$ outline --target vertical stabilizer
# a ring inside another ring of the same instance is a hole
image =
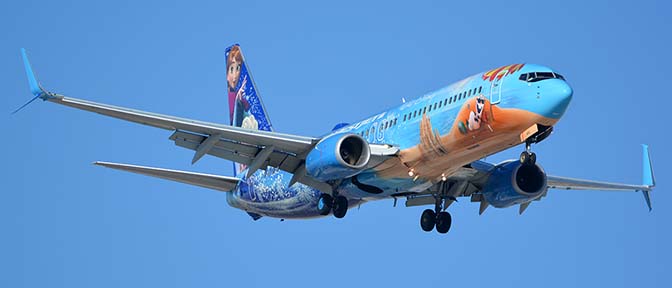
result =
[[[241,49],[238,44],[234,44],[226,49],[226,74],[230,124],[233,126],[255,130],[272,131],[272,126],[263,104],[244,57]],[[234,170],[236,175],[246,168],[244,165],[235,163]]]

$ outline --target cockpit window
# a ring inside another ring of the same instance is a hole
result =
[[[558,79],[565,80],[565,79],[562,75],[552,72],[531,72],[529,73],[525,73],[520,75],[519,80],[525,81],[528,82],[535,82],[550,79]]]

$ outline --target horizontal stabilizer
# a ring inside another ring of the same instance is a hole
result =
[[[98,161],[93,164],[109,168],[131,172],[155,177],[198,186],[226,192],[234,190],[240,179],[234,177],[230,177],[208,174],[166,169],[125,164],[105,162]]]

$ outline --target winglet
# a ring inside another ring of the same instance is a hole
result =
[[[643,185],[649,188],[646,190],[642,190],[643,195],[650,212],[652,209],[650,197],[650,192],[655,185],[655,180],[653,172],[653,169],[650,156],[649,148],[647,144],[642,144],[643,150],[643,171],[642,169],[643,177]]]
[[[25,70],[28,80],[31,92],[34,96],[33,98],[11,113],[14,114],[21,110],[27,106],[38,98],[45,100],[49,99],[52,95],[41,87],[41,86],[37,80],[31,66],[27,56],[25,48],[21,48],[21,52]]]
[[[25,48],[21,48],[22,57],[25,70],[28,80],[31,92],[35,97],[39,97],[41,94],[45,92],[41,87],[39,83],[36,78],[30,63],[27,56]]]

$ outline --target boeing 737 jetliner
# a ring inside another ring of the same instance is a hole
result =
[[[453,217],[445,210],[460,197],[469,197],[472,202],[480,202],[480,214],[490,206],[502,208],[518,205],[521,215],[532,202],[544,199],[549,189],[570,190],[641,191],[651,210],[649,193],[655,185],[648,146],[643,145],[643,183],[639,185],[616,184],[548,175],[538,162],[530,146],[547,138],[569,105],[573,92],[563,76],[548,67],[531,64],[512,64],[474,75],[402,105],[351,124],[339,124],[331,131],[319,137],[309,137],[275,132],[239,45],[226,48],[226,73],[230,126],[135,110],[73,98],[45,90],[37,81],[23,49],[22,55],[33,99],[23,106],[19,110],[38,98],[46,101],[171,131],[170,139],[178,146],[194,150],[193,164],[206,154],[234,162],[234,177],[107,162],[94,162],[97,165],[156,177],[226,192],[228,205],[246,211],[255,221],[263,216],[291,219],[314,218],[331,214],[337,218],[344,218],[348,209],[369,201],[406,198],[405,206],[431,205],[421,214],[420,225],[424,231],[449,232]],[[523,146],[519,159],[492,164],[479,160],[498,151]]]

